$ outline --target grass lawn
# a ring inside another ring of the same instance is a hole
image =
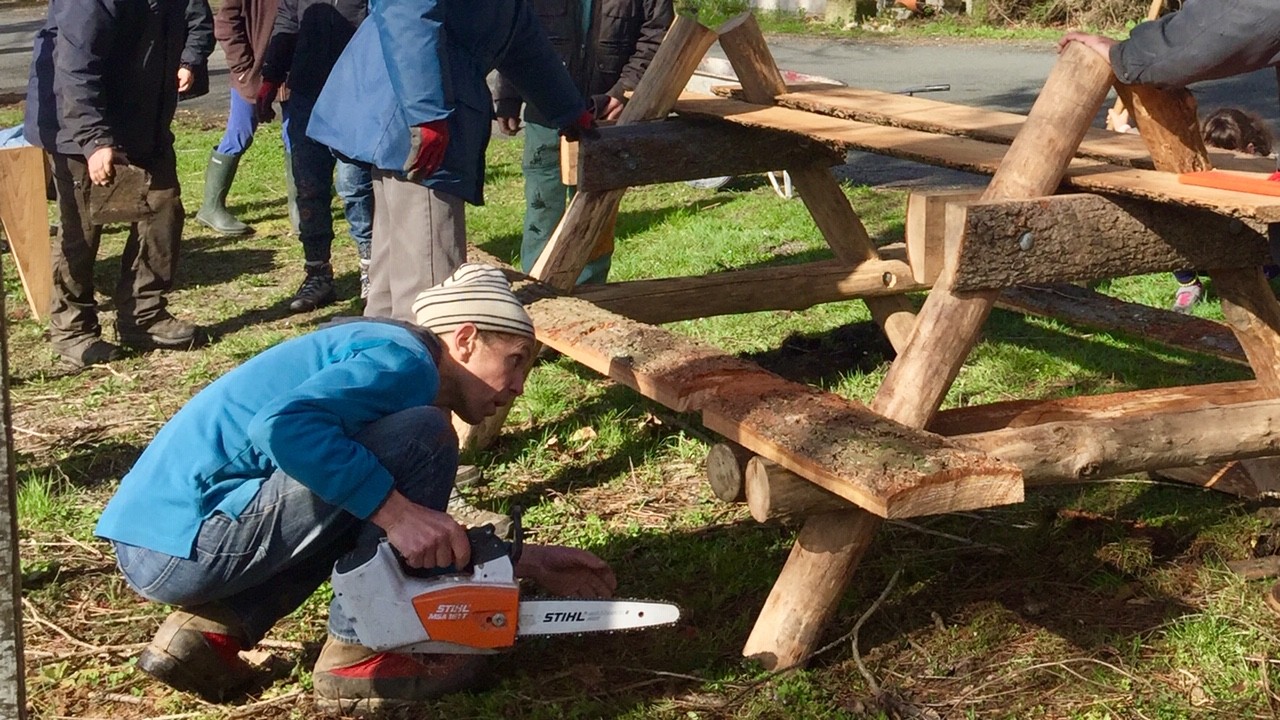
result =
[[[806,669],[771,676],[740,657],[740,649],[790,547],[795,528],[754,523],[742,507],[717,502],[704,481],[702,462],[713,437],[693,417],[674,414],[564,358],[537,367],[498,444],[474,457],[489,481],[474,493],[475,504],[497,510],[523,504],[532,540],[588,546],[615,565],[622,595],[676,600],[686,613],[677,627],[627,635],[530,641],[495,659],[492,687],[402,717],[499,718],[1234,718],[1275,717],[1280,628],[1260,600],[1267,581],[1244,582],[1225,569],[1223,561],[1273,552],[1280,534],[1256,502],[1140,478],[1031,493],[1023,505],[887,524],[869,551],[826,634],[833,644]],[[36,718],[323,718],[310,699],[310,669],[324,636],[327,588],[276,627],[266,644],[281,678],[261,696],[219,707],[170,691],[133,669],[134,658],[167,610],[133,595],[115,570],[110,548],[91,534],[100,507],[159,426],[201,387],[252,355],[337,315],[358,314],[356,256],[344,232],[334,244],[341,302],[312,314],[289,315],[286,302],[302,278],[302,248],[287,233],[280,140],[266,127],[242,165],[230,204],[258,233],[247,239],[220,239],[189,220],[173,310],[214,330],[218,342],[197,352],[149,353],[73,376],[60,375],[40,324],[31,320],[10,262],[4,261],[17,458],[28,695]],[[813,259],[825,246],[798,200],[783,201],[757,178],[741,178],[716,192],[670,184],[627,193],[619,220],[614,279],[696,274],[725,268]],[[1248,378],[1245,367],[1054,322],[997,311],[946,401],[947,406]],[[884,376],[890,352],[858,301],[795,312],[773,312],[681,323],[671,326],[794,378],[867,402]],[[470,240],[500,258],[516,258],[522,209],[519,141],[494,141],[490,149],[486,207],[467,209]],[[180,169],[189,216],[198,206],[204,162],[222,122],[184,115],[178,128]],[[903,193],[850,186],[846,190],[878,243],[901,240]],[[1112,281],[1109,293],[1163,305],[1173,292],[1167,276]],[[124,233],[107,234],[97,268],[98,288],[113,288]],[[114,311],[104,296],[103,322],[112,337]],[[846,636],[873,604],[875,609],[852,639]],[[0,125],[17,120],[10,108],[0,110]],[[1212,301],[1197,312],[1216,317]]]

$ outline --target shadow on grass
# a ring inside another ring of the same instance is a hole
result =
[[[111,439],[100,442],[77,442],[64,454],[58,454],[57,460],[38,465],[34,456],[23,453],[17,454],[17,466],[22,468],[19,478],[20,484],[28,479],[54,477],[64,477],[73,485],[80,488],[94,488],[105,482],[118,480],[133,466],[147,443],[141,439],[137,442]]]

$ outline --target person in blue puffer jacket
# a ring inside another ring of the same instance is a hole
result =
[[[331,72],[312,114],[307,134],[347,158],[373,166],[374,191],[373,253],[365,315],[411,320],[413,299],[423,290],[440,282],[466,260],[464,202],[483,203],[484,158],[492,122],[492,100],[485,77],[497,68],[550,123],[572,137],[593,125],[592,115],[529,5],[520,0],[376,0],[370,3],[368,20],[361,26]]]

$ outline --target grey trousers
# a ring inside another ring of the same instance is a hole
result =
[[[374,210],[370,283],[364,316],[414,321],[412,303],[420,292],[443,281],[466,260],[465,203],[460,197],[432,190],[421,184],[375,168],[373,172]]]

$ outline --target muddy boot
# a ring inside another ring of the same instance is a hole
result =
[[[245,646],[244,632],[229,611],[216,603],[171,613],[139,657],[137,665],[139,669],[175,689],[195,693],[212,702],[219,702],[243,692],[260,679],[259,673],[237,655]]]
[[[291,231],[291,235],[298,236],[300,225],[300,216],[297,204],[297,190],[292,167],[292,154],[286,151],[284,164],[287,196],[287,208]]]
[[[252,229],[232,215],[225,205],[226,197],[235,177],[240,160],[240,156],[220,154],[216,150],[211,153],[206,169],[202,205],[196,215],[196,221],[222,235],[236,237],[250,234]]]
[[[206,331],[199,327],[181,320],[164,310],[152,319],[144,323],[137,323],[130,318],[122,316],[117,320],[117,333],[121,343],[139,350],[158,349],[189,350],[206,345],[209,339]]]
[[[121,348],[94,335],[89,335],[75,341],[64,341],[55,346],[59,354],[61,367],[70,372],[79,372],[90,366],[104,364],[122,359],[124,355]]]
[[[488,656],[465,654],[414,654],[378,652],[358,644],[343,642],[330,636],[323,647],[312,673],[312,681],[318,705],[326,710],[359,716],[391,708],[423,703],[451,693],[467,690],[477,685],[488,663]]]

